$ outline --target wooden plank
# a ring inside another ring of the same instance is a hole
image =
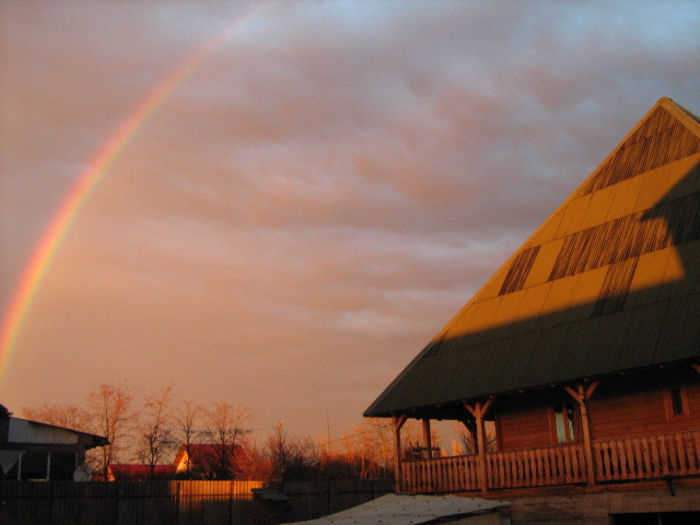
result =
[[[515,454],[512,452],[507,452],[503,457],[507,467],[508,474],[507,478],[507,482],[504,486],[511,487],[516,486],[517,482],[517,467]]]
[[[687,455],[689,464],[689,469],[691,474],[697,474],[700,470],[700,465],[698,462],[698,457],[693,437],[693,433],[688,433],[686,439],[686,445],[688,453]]]
[[[564,468],[563,463],[561,452],[559,449],[555,449],[555,452],[557,460],[557,475],[556,479],[557,483],[561,483],[563,479]]]
[[[530,486],[531,479],[530,472],[530,464],[529,460],[530,452],[528,451],[523,451],[521,455],[521,459],[523,467],[523,471],[524,483],[525,486]]]
[[[658,439],[655,437],[649,439],[651,458],[652,469],[650,477],[656,477],[661,475],[662,468],[659,456],[659,450]]]
[[[684,444],[683,434],[676,434],[675,438],[676,444],[676,449],[678,461],[678,470],[679,474],[683,476],[688,474],[687,462],[686,458],[687,456],[686,451],[687,449]]]
[[[564,461],[565,483],[572,483],[572,470],[573,472],[571,457],[571,447],[564,447],[562,450],[564,457]]]
[[[653,466],[650,453],[650,444],[648,438],[645,437],[641,439],[641,444],[643,460],[644,468],[643,470],[644,474],[643,478],[648,478],[653,476],[654,469]]]
[[[580,446],[579,451],[579,459],[581,470],[581,480],[589,479],[593,479],[595,482],[595,473],[596,472],[592,471],[589,476],[587,469],[588,467],[586,463],[585,453]]]
[[[524,486],[524,473],[523,468],[522,455],[520,451],[516,451],[514,452],[515,476],[515,486]]]
[[[666,441],[663,436],[659,436],[657,439],[659,446],[659,458],[662,465],[662,469],[661,474],[665,476],[671,473],[668,450],[666,445]]]
[[[633,449],[632,455],[634,459],[634,465],[635,477],[638,479],[644,479],[644,462],[641,449],[641,440],[638,438],[631,440],[632,451]]]
[[[543,452],[540,448],[535,451],[535,477],[539,484],[543,484],[543,471],[542,458]]]
[[[611,460],[610,462],[611,466],[610,475],[610,479],[615,480],[620,480],[619,469],[619,460],[618,458],[616,442],[609,442]]]
[[[634,455],[630,439],[626,439],[622,441],[621,445],[624,449],[625,470],[627,479],[632,479],[636,476],[634,461]]]
[[[507,482],[507,471],[506,462],[502,456],[497,456],[499,469],[498,472],[501,487],[502,486],[506,486]]]

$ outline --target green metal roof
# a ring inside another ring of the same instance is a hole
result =
[[[367,409],[364,416],[383,417],[426,407],[443,406],[483,396],[685,360],[700,358],[700,124],[695,116],[668,99],[662,97],[571,196],[527,240]]]

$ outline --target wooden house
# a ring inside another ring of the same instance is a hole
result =
[[[396,481],[398,493],[453,492],[494,496],[525,491],[529,494],[572,488],[588,493],[613,488],[700,486],[700,159],[700,120],[668,98],[662,98],[558,209],[524,243],[406,367],[365,412],[364,416],[394,418],[397,451],[401,451],[401,427],[408,418],[423,420],[425,447],[430,450],[430,420],[462,421],[477,443],[473,455],[406,460],[397,452]],[[496,450],[486,449],[484,427],[489,420],[496,430]]]
[[[187,475],[209,479],[238,479],[246,465],[248,460],[247,454],[241,445],[227,444],[183,443],[177,453],[173,464],[176,474]]]

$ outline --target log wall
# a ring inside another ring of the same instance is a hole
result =
[[[681,385],[670,385],[663,389],[650,390],[608,397],[594,397],[590,402],[590,413],[593,438],[597,440],[615,439],[621,436],[636,437],[690,430],[697,427],[700,420],[700,385],[689,383]],[[682,416],[670,414],[670,388],[680,388],[687,413]]]

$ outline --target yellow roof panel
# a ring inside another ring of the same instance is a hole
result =
[[[578,231],[585,215],[592,195],[590,194],[574,199],[563,212],[563,216],[557,230],[556,238],[562,237],[576,231]]]
[[[592,193],[590,202],[588,206],[584,217],[580,225],[580,229],[585,229],[606,222],[606,218],[611,207],[615,193],[614,185],[599,190]]]
[[[525,282],[524,288],[535,286],[547,282],[555,262],[560,252],[564,242],[564,237],[557,240],[541,245],[537,256]]]

